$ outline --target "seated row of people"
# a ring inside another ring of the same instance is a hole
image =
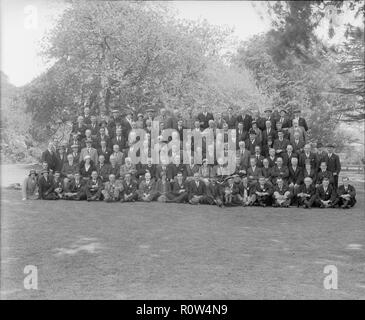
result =
[[[240,177],[237,173],[222,180],[215,178],[203,179],[199,172],[195,172],[192,179],[184,179],[183,172],[178,172],[173,181],[168,181],[166,171],[161,171],[159,180],[154,179],[148,170],[140,181],[135,180],[131,173],[127,172],[122,179],[117,179],[114,173],[109,174],[108,179],[105,183],[96,170],[92,171],[90,178],[83,178],[79,172],[64,179],[58,171],[50,175],[48,169],[43,169],[39,180],[36,171],[32,170],[23,185],[23,199],[34,199],[55,200],[59,199],[115,202],[116,201],[126,202],[141,201],[147,202],[152,201],[199,204],[214,204],[220,206],[262,206],[287,207],[294,205],[309,208],[316,206],[322,208],[337,207],[348,208],[353,206],[356,202],[356,190],[350,183],[347,177],[343,178],[343,184],[336,191],[328,178],[324,177],[320,185],[316,187],[311,177],[304,177],[304,183],[297,186],[285,183],[283,177],[277,177],[274,184],[263,176],[259,176],[256,182],[250,184],[247,176]]]

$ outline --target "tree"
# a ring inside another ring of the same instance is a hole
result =
[[[259,105],[264,98],[257,89],[248,71],[244,69],[234,69],[225,64],[219,53],[229,39],[232,30],[210,26],[207,22],[180,21],[163,6],[144,2],[96,2],[74,1],[61,17],[57,24],[44,41],[44,56],[55,63],[50,69],[31,83],[26,89],[26,98],[28,109],[33,115],[33,119],[41,127],[59,118],[64,114],[69,114],[73,119],[83,105],[89,105],[93,111],[106,110],[115,107],[125,109],[130,108],[137,113],[143,111],[147,105],[152,105],[156,108],[161,107],[184,109],[187,104],[194,106],[205,103],[215,108],[223,104],[245,106],[252,104]],[[239,81],[221,81],[223,79],[239,79]]]

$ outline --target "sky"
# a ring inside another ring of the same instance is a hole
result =
[[[1,0],[1,70],[8,76],[11,83],[17,86],[21,86],[29,82],[34,78],[47,69],[45,62],[39,55],[40,48],[40,42],[46,32],[51,29],[66,6],[63,1],[27,0]],[[171,1],[170,6],[178,11],[178,16],[187,19],[205,19],[210,23],[216,25],[225,25],[236,28],[234,34],[239,40],[245,40],[253,35],[264,31],[268,28],[268,24],[262,21],[250,1]]]
[[[1,70],[8,76],[11,83],[17,86],[23,86],[48,68],[40,54],[40,43],[46,32],[52,28],[63,11],[67,6],[63,0],[1,0]],[[264,2],[254,1],[169,1],[169,6],[178,11],[178,16],[185,19],[206,19],[210,24],[233,27],[235,36],[238,40],[246,40],[256,34],[267,31],[270,25],[269,21],[261,16],[266,17],[263,10]]]

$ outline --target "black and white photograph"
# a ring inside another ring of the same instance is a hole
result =
[[[136,301],[131,311],[137,319],[206,316],[216,319],[233,315],[230,300],[365,300],[365,179],[364,128],[365,124],[364,1],[164,1],[0,0],[1,6],[1,147],[1,189],[0,300],[103,300]]]

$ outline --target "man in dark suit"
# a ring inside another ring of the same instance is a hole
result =
[[[265,127],[266,129],[266,125],[267,121],[270,121],[271,123],[271,128],[274,128],[275,126],[276,121],[275,120],[272,114],[272,109],[268,108],[264,110],[265,114]]]
[[[176,128],[173,128],[178,132],[180,139],[180,141],[183,141],[183,135],[184,129],[186,129],[183,125],[183,120],[181,117],[177,122],[177,124]]]
[[[276,123],[279,122],[281,123],[281,128],[289,128],[291,125],[290,121],[287,115],[287,111],[285,109],[281,109],[280,112],[280,117],[277,121]]]
[[[194,175],[194,180],[190,181],[188,199],[190,204],[197,204],[201,203],[204,204],[209,203],[212,201],[211,200],[207,194],[207,189],[206,184],[200,179],[200,175],[197,171]]]
[[[283,180],[285,184],[286,184],[289,177],[289,171],[287,167],[283,165],[283,161],[281,157],[278,157],[276,163],[277,164],[273,167],[272,168],[271,175],[272,173],[272,183],[275,184],[276,184],[278,178],[284,179]]]
[[[109,136],[105,133],[105,129],[104,127],[100,127],[99,130],[98,134],[97,134],[95,139],[95,143],[98,149],[101,145],[101,141],[103,141],[103,139],[106,143],[106,147],[109,148],[113,147],[112,146],[111,140]]]
[[[123,184],[122,182],[123,188],[121,196],[121,202],[133,202],[137,200],[138,200],[137,186],[137,182],[133,179],[132,180],[131,175],[130,173],[126,173],[124,177]]]
[[[261,147],[260,141],[258,141],[256,134],[256,132],[252,129],[250,129],[249,133],[249,137],[245,142],[246,149],[250,151],[251,154],[254,154],[255,152],[255,148],[256,146],[260,146]]]
[[[85,181],[81,176],[79,172],[75,172],[74,177],[71,181],[69,189],[69,192],[65,193],[64,195],[64,199],[67,200],[86,200],[85,185]]]
[[[332,185],[330,183],[329,179],[326,177],[324,177],[322,183],[317,189],[316,197],[317,197],[316,201],[316,205],[321,208],[332,208],[334,205],[336,198],[336,192]]]
[[[123,129],[122,134],[125,140],[126,140],[127,142],[129,133],[132,129],[133,115],[132,111],[127,111],[123,120],[122,121],[122,127]]]
[[[86,195],[87,197],[87,201],[98,201],[102,200],[102,194],[101,192],[103,187],[103,183],[101,179],[98,175],[96,170],[95,170],[93,171],[92,171],[90,179],[87,182],[85,188]]]
[[[271,127],[272,123],[270,120],[266,120],[265,124],[265,128],[262,132],[262,139],[263,145],[266,145],[268,140],[269,140],[269,137],[271,137],[271,140],[275,141],[276,131]]]
[[[245,141],[248,137],[248,132],[246,131],[244,131],[244,127],[243,122],[239,122],[237,126],[238,128],[236,130],[236,141],[237,149],[239,146],[239,142],[241,141]]]
[[[126,142],[122,134],[122,130],[123,129],[120,128],[116,129],[116,134],[114,138],[111,141],[112,146],[117,145],[119,146],[119,150],[124,150],[125,146],[126,146]]]
[[[252,125],[252,117],[249,113],[249,111],[246,112],[246,110],[242,110],[240,115],[236,118],[236,122],[238,123],[242,123],[243,125],[243,129],[246,133],[247,132],[251,129]]]
[[[307,130],[308,132],[308,126],[306,120],[304,118],[300,117],[301,110],[297,109],[298,110],[294,110],[294,117],[291,122],[291,126],[293,126],[293,120],[295,119],[299,120],[298,121],[299,126],[304,128],[306,132]]]
[[[198,114],[197,119],[199,120],[200,124],[200,128],[203,130],[209,127],[209,120],[214,120],[213,114],[207,111],[208,110],[207,106],[203,105],[202,108],[202,112]]]
[[[288,167],[289,174],[288,183],[290,191],[294,194],[302,183],[303,183],[303,173],[302,168],[298,166],[298,159],[295,155],[291,158],[291,162]]]
[[[66,149],[64,145],[60,145],[57,152],[56,153],[56,169],[54,170],[61,172],[64,164],[67,162],[66,155]]]
[[[294,157],[298,158],[298,156],[294,151],[293,153],[293,148],[291,144],[288,144],[285,153],[282,153],[283,163],[283,165],[288,167],[291,163],[291,159]]]
[[[289,188],[285,183],[282,178],[277,178],[276,183],[276,187],[275,185],[273,192],[273,207],[282,207],[287,208],[290,206],[292,197],[292,193]]]
[[[327,164],[327,170],[331,172],[333,176],[333,182],[335,189],[336,190],[338,186],[338,177],[340,173],[341,169],[341,165],[339,157],[337,154],[334,154],[334,146],[333,144],[329,144],[328,146],[327,144],[327,153],[324,158],[324,160]]]
[[[262,174],[261,167],[260,169],[257,165],[257,161],[255,157],[251,157],[250,160],[250,165],[247,170],[247,175],[249,187],[257,183],[260,176],[262,176]]]
[[[257,205],[260,206],[265,207],[271,204],[272,188],[270,184],[266,182],[265,178],[262,176],[260,176],[257,183],[252,187],[251,195],[253,196],[253,205]]]
[[[325,178],[328,179],[329,182],[332,186],[334,182],[333,174],[327,168],[327,163],[324,161],[322,161],[320,165],[320,170],[317,175],[316,183],[316,187],[317,187],[322,184],[322,183]]]
[[[90,121],[91,121],[89,125],[88,123],[88,129],[92,130],[91,131],[91,135],[95,137],[96,137],[97,133],[98,135],[99,130],[99,126],[97,122],[97,119],[95,115],[91,115],[90,117]]]
[[[307,161],[309,161],[311,165],[311,168],[315,170],[318,170],[317,158],[315,154],[312,152],[311,151],[311,145],[309,144],[305,144],[303,148],[303,153],[300,154],[299,159],[299,166],[303,168],[305,167],[306,160]]]
[[[54,179],[49,176],[49,170],[45,169],[41,171],[41,176],[38,181],[39,189],[39,198],[45,200],[56,200],[59,198],[58,197],[54,191],[54,185],[53,180]]]
[[[289,140],[284,138],[284,136],[283,131],[278,131],[278,139],[275,140],[273,146],[274,150],[275,149],[277,157],[278,156],[282,156],[286,149],[289,143]]]
[[[354,187],[350,184],[349,183],[349,178],[347,177],[342,177],[343,185],[339,186],[337,190],[337,195],[336,204],[337,204],[342,207],[341,208],[345,209],[353,207],[356,203],[356,192],[355,187]]]
[[[105,140],[101,140],[100,142],[99,149],[97,149],[97,152],[98,156],[103,155],[106,163],[108,164],[109,162],[110,155],[112,154],[112,150],[107,147],[107,142]]]
[[[48,166],[49,169],[55,172],[57,164],[57,159],[56,155],[55,148],[54,144],[51,141],[48,145],[48,146],[47,150],[44,151],[41,156],[41,161],[43,162],[47,162]]]
[[[188,200],[188,193],[189,191],[188,186],[188,182],[184,181],[182,172],[178,172],[176,177],[176,181],[174,181],[172,185],[172,189],[170,193],[168,202],[183,203],[187,202]]]
[[[297,207],[310,208],[312,207],[316,198],[316,189],[310,177],[306,177],[304,180],[304,184],[300,185],[295,195],[297,206]]]
[[[229,107],[227,111],[227,115],[224,118],[225,122],[228,124],[228,128],[230,129],[234,129],[236,126],[236,118],[233,113],[233,108],[231,107]]]

